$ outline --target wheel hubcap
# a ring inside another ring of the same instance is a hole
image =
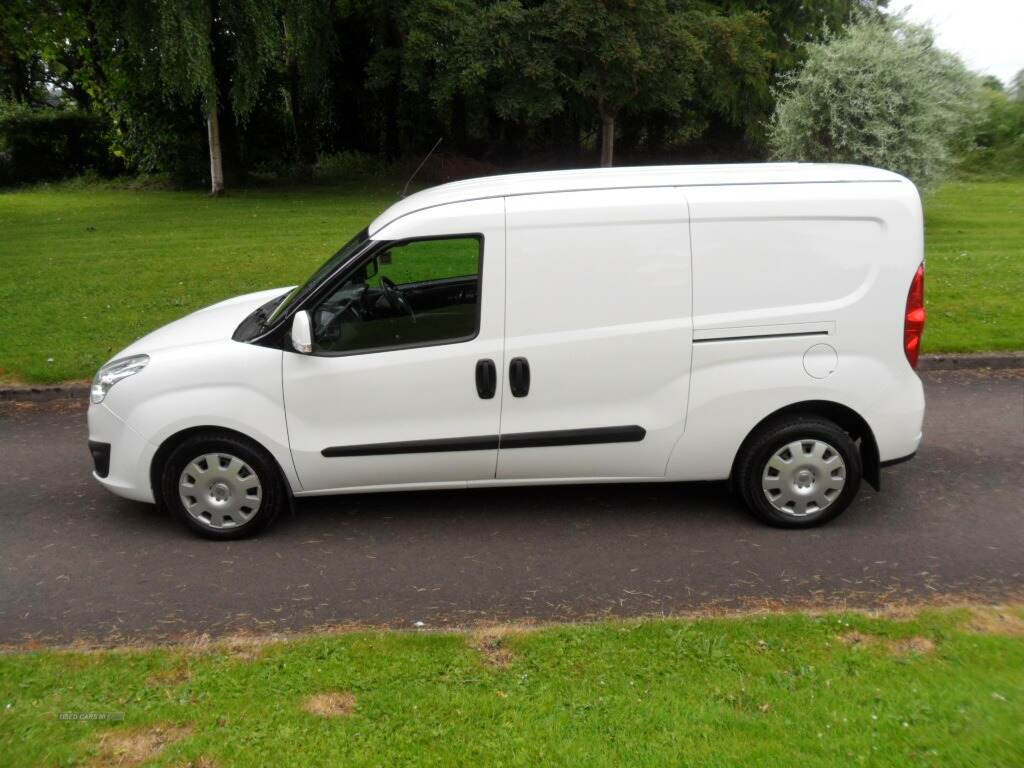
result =
[[[822,440],[810,439],[794,441],[777,450],[766,463],[762,475],[762,489],[769,503],[777,510],[790,516],[803,517],[821,512],[830,506],[840,495],[845,485],[847,475],[845,463],[837,450]]]
[[[232,455],[223,453],[211,453],[197,457],[186,465],[179,478],[179,496],[186,510],[198,523],[210,528],[219,529],[235,527],[245,524],[258,512],[262,498],[262,487],[258,476],[244,461]]]

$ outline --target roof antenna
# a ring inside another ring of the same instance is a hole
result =
[[[400,195],[400,199],[403,199],[406,195],[409,186],[423,166],[432,155],[443,140],[443,136],[438,138],[437,142],[433,146],[414,171],[407,181]]]

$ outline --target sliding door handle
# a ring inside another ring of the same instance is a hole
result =
[[[509,368],[509,376],[510,388],[513,396],[518,398],[527,396],[530,389],[530,371],[529,364],[526,358],[520,357],[516,357],[511,360]]]
[[[485,399],[490,399],[495,396],[497,384],[496,367],[493,361],[489,359],[482,359],[477,362],[475,375],[477,391],[480,398]]]

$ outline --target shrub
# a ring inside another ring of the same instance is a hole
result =
[[[985,89],[983,93],[983,105],[980,118],[975,127],[972,145],[958,162],[956,168],[959,175],[1002,178],[1024,176],[1024,100],[1013,99],[1004,92]]]
[[[955,152],[964,143],[977,112],[978,83],[957,57],[936,47],[930,29],[885,16],[857,21],[824,42],[809,45],[807,60],[802,68],[784,80],[769,130],[769,142],[775,157],[788,160],[862,163],[894,170],[925,186],[945,174]]]
[[[392,179],[397,183],[404,182],[422,162],[411,188],[438,184],[475,177],[492,175],[498,172],[498,168],[493,164],[454,153],[436,152],[424,161],[422,156],[411,155],[400,161],[390,161],[368,154],[356,151],[345,151],[336,153],[320,155],[313,169],[313,179],[325,181],[338,181],[354,179],[385,178]]]
[[[328,180],[332,181],[369,178],[394,175],[394,170],[386,161],[366,153],[352,150],[319,155],[313,169],[313,177],[318,180]]]
[[[493,175],[499,172],[498,167],[491,163],[452,153],[436,153],[427,160],[417,177],[421,183],[437,184],[477,177]]]
[[[106,175],[117,172],[120,164],[108,151],[105,123],[101,118],[75,111],[55,109],[33,109],[5,104],[0,107],[0,185],[10,185],[58,179],[77,175],[89,170]]]

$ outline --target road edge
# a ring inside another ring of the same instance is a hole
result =
[[[0,401],[35,402],[63,399],[85,399],[89,397],[91,383],[83,381],[71,381],[50,385],[14,385],[0,386]]]
[[[986,369],[1003,369],[1024,368],[1024,351],[1017,352],[985,353],[952,353],[921,355],[918,370],[928,371],[933,370]]]
[[[924,355],[920,359],[918,370],[925,371],[975,369],[1024,369],[1024,351],[1001,353],[955,353]],[[89,396],[90,382],[83,380],[47,385],[0,385],[0,401],[47,401],[61,399],[84,399]]]

